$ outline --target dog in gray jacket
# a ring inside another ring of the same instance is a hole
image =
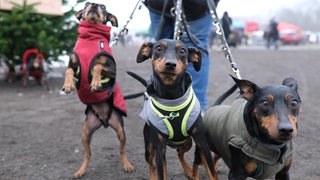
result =
[[[285,79],[281,85],[276,85],[261,87],[250,81],[233,78],[236,83],[233,89],[237,86],[240,90],[241,97],[237,99],[230,105],[219,105],[223,100],[223,98],[207,111],[204,115],[204,124],[208,143],[211,150],[215,153],[214,158],[214,165],[217,172],[217,163],[221,156],[230,169],[229,175],[229,179],[245,179],[248,177],[259,179],[264,179],[275,175],[275,179],[289,179],[289,169],[292,161],[292,157],[294,149],[294,144],[292,140],[297,134],[298,126],[298,117],[300,110],[301,100],[298,93],[298,84],[296,80],[290,77]],[[226,98],[226,93],[223,97]]]

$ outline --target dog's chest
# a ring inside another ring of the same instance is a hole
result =
[[[176,142],[180,142],[189,136],[187,132],[188,132],[197,119],[200,113],[200,105],[196,97],[193,92],[189,90],[184,96],[178,99],[174,100],[167,100],[159,98],[156,99],[152,97],[150,97],[145,101],[143,109],[140,115],[145,121],[153,126],[163,135],[168,138],[169,141]]]

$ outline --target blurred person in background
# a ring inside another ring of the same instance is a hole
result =
[[[267,46],[268,50],[273,45],[276,50],[278,49],[279,37],[278,24],[274,16],[270,21],[268,28],[268,31],[266,36],[267,40]]]
[[[232,19],[229,15],[227,11],[226,10],[223,14],[223,17],[221,19],[221,23],[225,36],[226,39],[228,44],[230,45],[234,45],[235,42],[232,41],[235,41],[234,33],[233,35],[232,32],[231,27],[232,23]],[[232,33],[232,37],[231,35]]]

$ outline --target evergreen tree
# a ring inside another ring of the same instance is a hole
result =
[[[61,16],[39,14],[35,13],[34,7],[39,3],[27,4],[27,0],[24,0],[23,5],[13,4],[14,5],[11,11],[6,11],[0,12],[0,55],[4,56],[13,63],[8,63],[10,66],[22,63],[22,56],[25,50],[32,47],[37,48],[42,52],[49,63],[54,60],[57,60],[58,56],[65,52],[70,53],[77,37],[77,32],[78,22],[71,20],[75,13],[74,8],[72,8]],[[86,0],[77,0],[78,4]],[[63,4],[67,4],[67,0],[63,0]]]

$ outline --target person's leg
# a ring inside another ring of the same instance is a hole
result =
[[[209,75],[210,65],[209,47],[208,49],[209,41],[209,35],[212,28],[212,19],[210,15],[208,15],[204,17],[197,20],[188,22],[189,28],[192,35],[196,37],[200,42],[198,45],[199,46],[203,49],[202,52],[202,63],[200,71],[196,72],[191,63],[187,66],[187,71],[191,74],[193,83],[193,88],[197,97],[199,100],[201,107],[202,112],[205,112],[208,108],[207,92]],[[183,40],[188,46],[197,47],[191,42],[189,38],[184,37]],[[185,33],[184,36],[186,36]]]
[[[271,42],[271,38],[269,37],[267,37],[266,44],[267,49],[271,48],[270,47]]]
[[[160,38],[160,39],[169,38],[167,39],[171,39],[173,38],[174,28],[174,20],[169,18],[164,17],[163,20],[163,27],[162,32]],[[149,11],[150,18],[151,22],[151,28],[153,35],[153,36],[157,41],[157,35],[159,30],[159,26],[161,22],[161,14],[156,13]]]
[[[275,37],[274,42],[275,50],[278,50],[278,39],[276,38]]]

